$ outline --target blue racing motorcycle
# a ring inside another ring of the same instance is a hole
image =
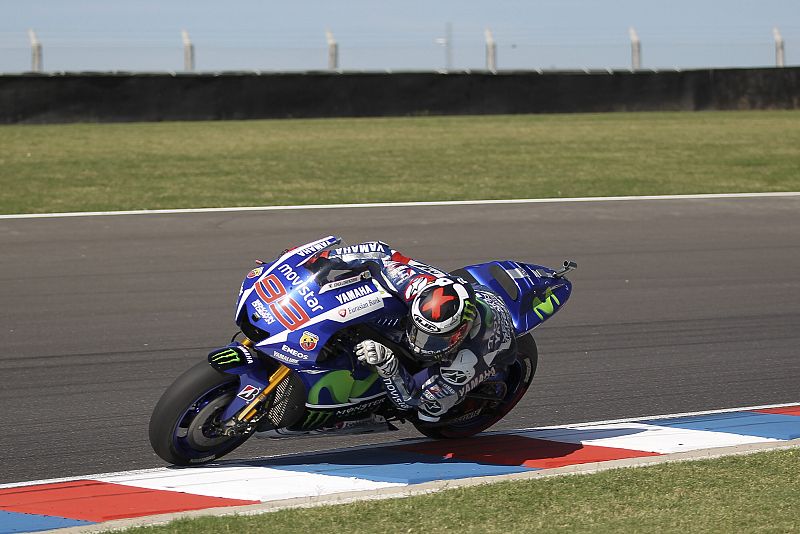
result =
[[[228,345],[214,351],[175,380],[163,394],[150,417],[149,438],[154,451],[165,461],[182,466],[209,462],[231,452],[254,434],[272,437],[324,435],[331,433],[359,433],[396,429],[392,422],[409,421],[424,435],[435,438],[469,437],[492,426],[514,407],[525,394],[536,371],[538,354],[531,331],[557,312],[571,296],[571,283],[564,275],[578,265],[567,261],[561,270],[512,261],[496,261],[468,266],[450,273],[475,285],[487,286],[502,297],[512,316],[518,343],[517,359],[505,369],[490,368],[483,376],[475,377],[477,385],[436,423],[419,421],[414,412],[400,410],[392,404],[375,370],[356,361],[354,346],[364,339],[372,339],[390,347],[412,374],[423,370],[403,345],[407,306],[384,289],[368,270],[314,272],[303,266],[322,251],[343,246],[334,235],[288,250],[273,262],[260,262],[244,278],[236,305],[235,320],[240,330]]]

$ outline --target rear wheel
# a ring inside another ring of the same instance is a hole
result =
[[[516,359],[505,372],[505,379],[501,382],[485,382],[468,394],[465,400],[447,412],[446,417],[437,423],[428,423],[420,421],[413,421],[414,426],[424,435],[436,439],[469,437],[488,429],[504,417],[522,399],[529,387],[535,373],[538,361],[537,347],[532,335],[529,334],[517,340],[518,346]],[[498,392],[497,399],[491,399],[489,393],[492,390]]]
[[[219,424],[222,413],[235,397],[239,382],[237,377],[216,371],[206,362],[200,362],[178,377],[162,396],[156,406],[150,419],[149,432],[150,443],[157,455],[166,461],[178,465],[190,465],[208,462],[227,454],[245,442],[250,435],[225,436],[222,432]]]

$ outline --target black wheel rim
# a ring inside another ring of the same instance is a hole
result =
[[[173,446],[175,450],[188,459],[197,462],[206,461],[224,453],[237,443],[244,440],[247,436],[226,436],[222,434],[218,425],[221,414],[235,396],[235,384],[231,383],[212,388],[199,396],[183,413],[178,419],[172,434]]]

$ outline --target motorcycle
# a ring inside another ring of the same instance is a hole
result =
[[[178,465],[204,464],[230,453],[254,434],[276,438],[396,430],[395,422],[409,422],[424,435],[436,439],[468,437],[488,429],[506,415],[524,396],[536,371],[539,353],[531,331],[560,310],[571,295],[572,284],[564,275],[578,265],[568,260],[558,271],[543,266],[513,261],[495,261],[467,266],[449,274],[471,284],[487,286],[500,296],[511,313],[519,347],[514,362],[502,369],[493,367],[471,380],[462,399],[436,423],[418,420],[414,411],[402,411],[393,405],[375,370],[356,361],[353,346],[367,338],[389,346],[412,374],[423,370],[402,343],[408,307],[385,289],[367,270],[314,272],[304,266],[323,251],[345,247],[339,237],[329,236],[285,251],[280,257],[270,262],[257,261],[258,266],[245,275],[236,304],[235,320],[240,330],[227,346],[219,348],[177,378],[164,393],[153,410],[148,433],[153,450],[165,461]],[[358,245],[347,252],[368,252],[369,245]]]

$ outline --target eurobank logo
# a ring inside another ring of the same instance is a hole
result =
[[[562,304],[553,292],[551,288],[547,288],[545,292],[545,298],[542,300],[537,297],[533,299],[532,308],[541,321],[554,313],[556,308]]]
[[[372,296],[374,293],[356,299],[335,309],[339,317],[334,316],[329,318],[339,322],[344,322],[349,321],[370,313],[376,310],[384,307],[383,301],[381,296]]]

